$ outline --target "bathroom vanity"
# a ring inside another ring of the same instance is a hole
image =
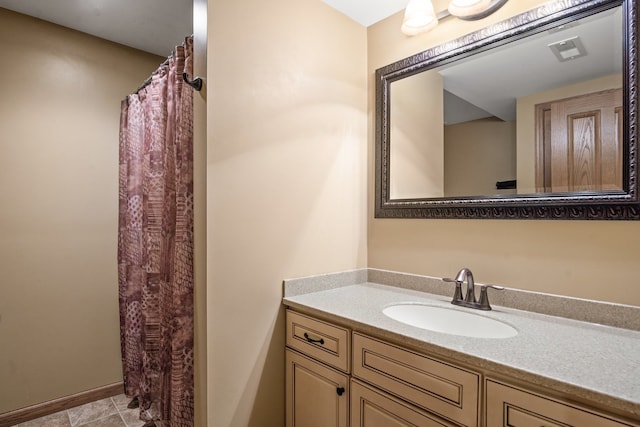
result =
[[[367,269],[331,275],[285,281],[286,330],[286,427],[333,426],[387,427],[392,426],[570,426],[607,427],[640,426],[640,334],[636,327],[639,308],[508,290],[501,294],[492,294],[494,309],[486,312],[450,305],[453,287],[435,278]],[[516,335],[503,338],[472,337],[433,331],[401,322],[383,314],[384,309],[399,304],[427,305],[444,310],[464,311],[510,325],[517,331]],[[557,300],[545,305],[547,311],[560,307],[570,317],[587,319],[578,320],[505,306],[541,306],[540,298]],[[630,329],[610,325],[612,317],[629,324]]]

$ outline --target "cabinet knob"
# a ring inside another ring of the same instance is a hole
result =
[[[338,395],[338,396],[342,396],[344,394],[345,390],[345,388],[343,387],[338,387],[336,390],[336,391]]]

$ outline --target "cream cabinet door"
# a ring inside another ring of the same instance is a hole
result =
[[[374,385],[383,391],[407,401],[413,405],[462,426],[478,426],[480,374],[395,345],[354,332],[352,341],[353,347],[353,364],[352,369],[353,377]]]
[[[291,350],[286,349],[286,427],[348,427],[348,413],[349,385],[348,376]]]
[[[553,398],[505,384],[491,379],[486,379],[486,427],[493,427],[627,427],[638,427],[637,423],[618,420],[590,408],[577,406]]]
[[[453,427],[454,425],[438,418],[418,408],[357,380],[352,380],[351,385],[351,427]]]

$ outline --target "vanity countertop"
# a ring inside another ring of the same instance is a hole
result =
[[[632,330],[541,314],[493,305],[493,310],[486,312],[464,308],[460,309],[506,322],[519,330],[515,337],[495,339],[465,337],[435,332],[403,324],[384,315],[382,311],[388,305],[409,302],[451,307],[450,297],[409,289],[369,282],[364,282],[290,296],[285,295],[283,303],[291,308],[351,327],[355,330],[371,334],[427,352],[432,355],[504,375],[562,393],[567,393],[640,418],[640,332]]]

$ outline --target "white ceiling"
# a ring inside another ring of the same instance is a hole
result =
[[[438,70],[442,76],[445,90],[478,108],[487,112],[486,116],[495,116],[506,121],[515,120],[517,98],[578,82],[622,72],[622,11],[620,7],[600,13],[554,30],[543,32],[469,58],[461,61],[457,61]],[[549,48],[548,44],[568,39],[578,35],[587,51],[585,56],[563,62],[559,62]],[[444,120],[450,124],[474,119],[477,110],[466,117],[449,114]],[[456,112],[460,114],[465,110],[456,108]]]
[[[193,32],[192,19],[193,0],[0,0],[0,7],[35,17],[102,38],[162,56],[168,56],[181,41]],[[330,6],[340,11],[364,26],[368,26],[401,10],[405,7],[408,0],[321,0]]]
[[[406,7],[408,0],[321,0],[325,3],[343,13],[362,25],[367,27],[396,13],[402,10]]]
[[[0,7],[35,17],[122,44],[166,57],[188,36],[192,34],[192,6],[193,0],[0,0]]]

